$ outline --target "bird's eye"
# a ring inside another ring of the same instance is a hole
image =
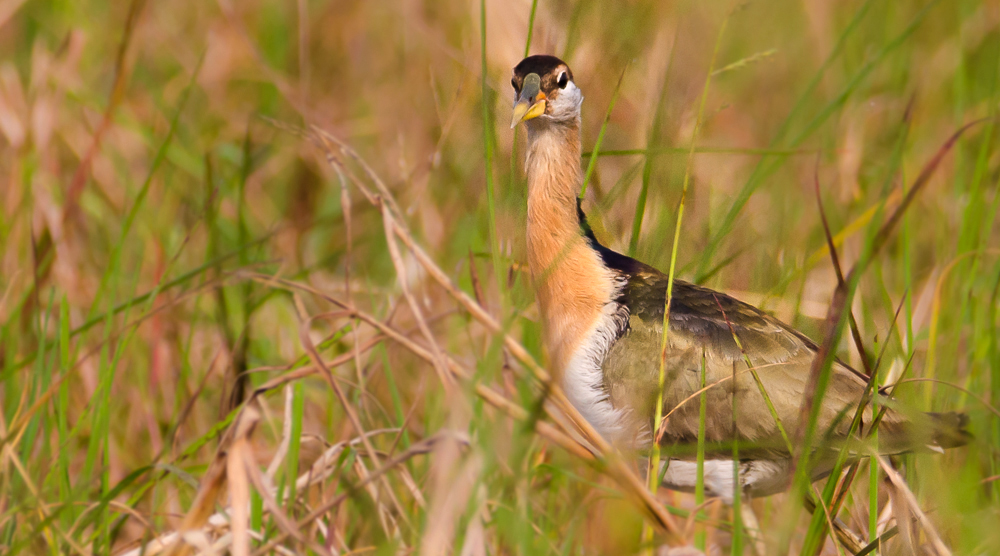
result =
[[[512,78],[511,80],[511,84],[515,91],[519,90],[518,89],[517,83],[515,78]]]
[[[568,76],[566,72],[561,72],[558,78],[557,84],[561,89],[565,89],[568,84],[569,80]]]

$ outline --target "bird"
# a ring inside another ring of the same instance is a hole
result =
[[[542,321],[543,339],[553,373],[569,401],[606,441],[619,448],[648,454],[655,441],[668,450],[660,471],[662,487],[692,492],[696,484],[696,455],[687,447],[695,444],[699,431],[699,388],[707,384],[703,483],[706,494],[731,503],[735,496],[763,497],[789,489],[795,454],[783,428],[796,427],[817,345],[807,336],[760,309],[724,293],[678,279],[673,280],[669,314],[661,414],[670,416],[662,427],[654,423],[660,388],[661,348],[669,276],[653,267],[608,248],[597,239],[581,207],[581,108],[584,97],[568,64],[553,55],[532,55],[513,67],[514,100],[511,129],[523,124],[527,133],[525,168],[527,183],[526,256]],[[815,482],[830,473],[840,447],[853,440],[857,445],[849,452],[863,458],[859,442],[870,429],[874,413],[867,403],[860,430],[850,435],[852,416],[865,396],[869,377],[837,359],[833,363],[829,382],[818,413],[818,436],[826,446],[812,446],[810,477]],[[868,450],[889,455],[921,450],[941,451],[970,441],[965,413],[924,413],[903,408],[884,391],[878,391],[879,405],[887,408],[878,428],[878,447]],[[738,445],[738,474],[734,474],[733,444]],[[773,405],[773,413],[762,390]]]

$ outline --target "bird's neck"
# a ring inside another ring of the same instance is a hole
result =
[[[528,182],[529,212],[533,204],[544,209],[553,221],[546,224],[557,225],[561,231],[576,233],[579,229],[576,201],[581,187],[582,176],[580,168],[581,158],[581,146],[579,124],[574,125],[560,125],[528,126],[528,147],[526,169]]]
[[[563,370],[588,336],[614,292],[613,276],[582,234],[577,209],[577,200],[582,178],[580,167],[581,157],[580,127],[578,121],[558,124],[542,123],[528,126],[528,149],[526,167],[528,187],[527,242],[529,268],[534,279],[548,347],[553,365],[558,372]]]

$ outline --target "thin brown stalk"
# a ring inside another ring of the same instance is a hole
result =
[[[288,529],[295,530],[307,527],[352,496],[361,488],[375,480],[385,476],[390,470],[416,456],[429,453],[437,442],[443,438],[443,433],[438,433],[428,438],[414,444],[407,450],[389,460],[382,466],[372,471],[358,483],[350,487],[343,493],[320,505]],[[291,534],[283,530],[278,532],[253,554],[253,556],[262,556],[272,551]]]
[[[127,64],[127,53],[132,40],[139,16],[145,4],[144,0],[131,0],[121,40],[118,47],[115,59],[113,83],[111,93],[100,123],[97,128],[86,151],[71,180],[67,193],[67,199],[64,205],[63,216],[64,222],[72,218],[77,209],[80,197],[86,185],[93,161],[99,151],[103,137],[111,126],[114,119],[114,113],[124,97],[129,75]]]
[[[227,482],[227,453],[233,439],[247,431],[248,425],[243,425],[243,417],[249,413],[245,407],[227,433],[221,440],[217,449],[216,454],[202,478],[195,498],[166,550],[167,556],[185,556],[191,553],[191,549],[186,540],[187,533],[199,530],[206,524],[214,512],[216,503]],[[256,411],[250,408],[248,421],[255,421]],[[248,428],[252,429],[253,422]]]
[[[301,322],[299,333],[300,341],[315,366],[321,370],[321,374],[335,393],[357,434],[362,436],[362,443],[370,459],[378,465],[379,459],[376,451],[367,436],[363,435],[365,431],[355,410],[338,383],[334,378],[332,372],[317,351],[309,335],[309,325],[312,320],[306,312],[300,296],[294,293],[295,304]],[[386,491],[401,516],[405,516],[402,506],[396,497],[394,492],[387,480],[383,479],[382,481]]]
[[[244,412],[240,424],[242,432],[238,433],[228,451],[226,463],[226,474],[228,479],[231,511],[230,512],[230,530],[232,537],[232,556],[248,556],[250,551],[249,518],[250,493],[247,472],[246,459],[252,457],[247,439],[252,433],[260,418],[258,413],[252,408],[247,408]]]
[[[405,229],[395,225],[397,221],[393,220],[395,233],[411,251],[430,276],[434,278],[446,291],[453,298],[477,320],[491,332],[496,333],[504,332],[503,328],[499,322],[495,319],[478,303],[455,285],[451,280],[419,245]],[[550,374],[536,362],[523,346],[511,337],[505,334],[504,339],[504,345],[510,350],[512,355],[528,368],[542,384],[552,383]]]
[[[814,186],[821,222],[830,256],[837,278],[839,287],[845,285],[844,277],[836,247],[823,204],[820,190],[819,171],[819,157],[817,157],[814,173]],[[866,375],[872,376],[873,374],[868,358],[853,311],[848,308],[848,314],[853,341],[859,354]]]
[[[893,486],[901,496],[900,497],[907,505],[910,512],[915,516],[922,526],[938,556],[951,556],[951,552],[942,541],[935,528],[926,515],[920,508],[919,504],[903,478],[882,456],[874,455],[880,465]]]
[[[397,273],[397,281],[410,308],[412,314],[431,351],[433,358],[432,364],[437,372],[446,392],[450,390],[453,382],[449,376],[441,349],[425,320],[421,308],[410,291],[408,279],[405,266],[393,233],[393,219],[388,213],[388,207],[383,205],[383,220],[386,241],[391,259]]]
[[[433,359],[430,352],[411,340],[407,336],[369,314],[354,308],[346,303],[331,297],[308,286],[281,279],[274,281],[267,275],[251,274],[251,278],[289,289],[300,289],[314,294],[349,311],[355,317],[376,329],[386,337],[398,343],[419,357],[430,363]],[[564,433],[544,422],[537,422],[535,431],[572,453],[586,459],[593,459],[591,452]],[[476,393],[486,401],[521,422],[529,417],[527,411],[507,399],[501,394],[481,384],[476,384],[474,388]],[[472,374],[447,356],[449,369],[457,378],[467,380]],[[328,366],[333,367],[335,362],[342,364],[350,358],[345,355],[332,360]]]
[[[244,466],[246,476],[260,496],[271,517],[279,529],[288,536],[292,537],[301,544],[309,547],[312,552],[326,556],[332,556],[331,552],[321,545],[302,533],[310,524],[295,523],[282,509],[272,493],[272,489],[266,484],[263,476],[255,463],[249,445],[244,441],[241,446],[234,443],[234,447],[239,449],[239,457]],[[234,499],[233,511],[236,511]]]
[[[310,126],[310,128],[324,143],[328,145],[328,141],[335,143],[344,154],[356,161],[375,186],[380,196],[398,218],[402,218],[403,213],[397,205],[393,196],[384,182],[365,160],[352,148],[346,143],[335,136],[316,126]],[[362,189],[371,202],[374,197],[369,190]],[[356,178],[353,182],[360,187],[361,183]]]
[[[836,529],[829,509],[823,502],[822,495],[814,485],[810,485],[813,493],[818,501],[821,508],[827,524],[828,530],[835,531]],[[839,556],[844,556],[844,553],[840,543],[833,543]]]

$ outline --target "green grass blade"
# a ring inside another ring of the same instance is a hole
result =
[[[695,127],[693,131],[681,195],[679,201],[669,269],[666,296],[664,300],[664,312],[659,357],[658,382],[657,393],[654,409],[654,429],[652,453],[648,473],[650,490],[655,493],[659,485],[659,473],[661,465],[661,451],[660,442],[663,417],[664,392],[667,382],[666,362],[669,343],[670,312],[675,272],[685,205],[691,174],[693,170],[694,148],[701,125],[716,59],[729,20],[728,15],[723,21],[718,32],[712,57],[704,84]],[[637,235],[633,235],[633,240],[637,240]],[[641,218],[638,221],[641,227]]]
[[[529,15],[527,36],[525,42],[524,57],[529,57],[531,45],[532,41],[535,19],[538,4],[538,0],[532,0],[531,10]]]
[[[483,152],[488,214],[489,237],[492,262],[496,283],[502,295],[502,314],[506,311],[507,299],[499,242],[497,234],[496,203],[494,188],[493,171],[494,145],[493,139],[495,134],[494,121],[491,111],[493,103],[493,93],[487,82],[487,32],[486,5],[485,0],[480,0],[480,7],[481,91],[481,105]]]
[[[705,501],[704,467],[705,455],[705,441],[707,412],[706,369],[706,354],[703,349],[701,361],[701,368],[700,387],[702,391],[699,397],[699,422],[697,442],[695,501],[696,506],[701,507]],[[694,538],[694,546],[704,552],[706,548],[706,532],[703,526],[699,526]],[[703,520],[707,517],[703,509],[698,512],[698,519]]]
[[[590,159],[585,174],[579,197],[580,199],[584,199],[589,182],[596,167],[597,161],[600,155],[600,151],[611,115],[618,98],[627,67],[622,71],[607,109],[595,144],[590,154]]]

